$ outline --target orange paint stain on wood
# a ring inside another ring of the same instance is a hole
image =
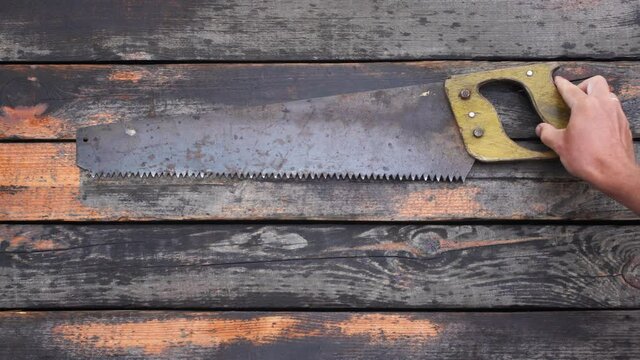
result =
[[[24,236],[18,236],[20,235],[12,237],[9,241],[9,249],[13,249],[18,248],[24,244],[28,242],[28,238]]]
[[[7,319],[12,320],[24,318],[41,318],[46,317],[46,312],[28,311],[0,311],[0,319],[4,318]]]
[[[18,249],[31,248],[37,250],[54,250],[57,246],[53,240],[47,239],[32,241],[24,236],[15,236],[9,240],[9,246],[4,250],[9,251],[13,251]],[[4,241],[0,236],[0,242]]]
[[[44,240],[39,240],[35,241],[33,245],[33,249],[42,251],[45,250],[53,250],[57,248],[56,243],[53,241],[49,239],[42,239]]]
[[[372,343],[379,343],[405,341],[412,342],[422,342],[427,341],[431,338],[438,336],[441,330],[440,326],[427,319],[413,319],[408,316],[396,314],[364,314],[362,315],[353,315],[347,320],[336,323],[334,326],[338,328],[341,334],[348,336],[364,336]]]
[[[132,71],[116,70],[109,75],[108,79],[111,81],[119,81],[137,83],[147,74],[145,71],[135,70],[137,71]]]
[[[224,345],[242,342],[248,342],[254,345],[268,344],[286,336],[290,338],[305,335],[293,330],[300,325],[300,320],[289,316],[274,315],[245,319],[232,319],[216,318],[212,319],[194,318],[184,318],[165,320],[152,320],[141,322],[119,323],[102,323],[98,322],[78,324],[59,325],[54,328],[53,332],[62,336],[65,340],[81,344],[85,347],[90,346],[112,352],[117,352],[128,349],[142,349],[146,355],[158,355],[176,347],[193,346],[213,348]]]
[[[75,144],[61,144],[45,143],[39,144],[17,143],[5,143],[0,145],[0,186],[28,187],[73,185],[77,187],[79,185],[80,175],[79,169],[75,166]]]
[[[439,237],[435,239],[439,245],[437,253],[490,246],[502,245],[506,245],[534,241],[542,241],[551,240],[551,238],[543,236],[527,237],[515,239],[487,239],[471,241],[466,241],[450,240]],[[334,251],[380,251],[407,252],[417,257],[421,257],[426,255],[421,249],[409,243],[403,242],[386,242],[382,243],[359,246],[351,248],[334,248],[329,250]],[[430,257],[435,254],[429,254]],[[566,237],[572,236],[568,234]]]
[[[621,100],[629,99],[633,99],[639,97],[640,95],[640,84],[623,84],[617,92],[617,94]]]
[[[293,314],[256,316],[251,318],[237,319],[222,317],[192,317],[132,322],[124,321],[97,321],[84,323],[56,325],[52,330],[59,340],[79,344],[78,348],[88,351],[102,350],[108,353],[117,353],[129,350],[141,350],[148,356],[165,354],[175,348],[191,346],[210,348],[246,343],[256,346],[297,339],[320,337],[328,337],[337,339],[345,337],[363,337],[372,344],[395,342],[424,342],[440,334],[441,326],[425,319],[416,319],[400,314],[375,314],[353,315],[341,320],[327,319],[316,321],[312,318]]]
[[[421,190],[414,191],[406,195],[396,197],[394,200],[394,208],[397,215],[398,219],[436,218],[462,217],[473,218],[488,215],[488,210],[476,199],[481,190],[480,188],[465,184],[454,187],[438,187],[437,184],[432,187]]]
[[[48,107],[44,102],[33,106],[19,106],[15,107],[3,106],[0,107],[0,137],[41,138],[55,138],[59,133],[64,132],[69,125],[66,120],[47,115],[44,115]]]
[[[0,191],[0,220],[5,221],[60,220],[79,220],[100,218],[104,218],[98,209],[85,206],[79,199],[79,192],[78,188],[68,187],[31,187],[8,192],[4,191]]]
[[[5,143],[0,145],[0,185],[3,189],[0,193],[0,220],[59,220],[96,217],[100,214],[97,209],[85,206],[80,200],[80,171],[75,164],[75,144],[53,144],[49,143],[39,144]]]
[[[514,244],[535,241],[540,241],[551,240],[551,238],[543,236],[537,236],[535,237],[526,237],[515,239],[500,239],[486,240],[466,241],[444,240],[440,240],[440,251],[462,250],[463,249],[476,248],[489,246]]]
[[[559,75],[571,80],[589,77],[595,75],[594,70],[591,66],[579,63],[569,62],[560,62],[560,66],[554,75]]]

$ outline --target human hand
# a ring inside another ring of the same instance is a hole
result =
[[[570,173],[590,183],[602,191],[624,203],[623,198],[629,197],[630,193],[640,193],[640,168],[637,164],[634,152],[633,141],[628,121],[616,96],[610,92],[609,86],[603,76],[597,76],[587,79],[577,86],[557,75],[555,82],[559,92],[571,110],[571,116],[566,129],[556,129],[551,124],[541,123],[536,129],[536,133],[544,143],[558,154],[562,163]],[[640,196],[635,204],[625,204],[640,213]]]

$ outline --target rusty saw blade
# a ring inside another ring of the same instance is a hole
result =
[[[469,172],[474,160],[466,151],[445,93],[443,83],[436,83],[338,95],[253,107],[225,107],[216,112],[192,116],[147,118],[125,123],[116,123],[80,128],[77,133],[77,164],[97,176],[227,176],[250,177],[401,179],[440,180],[463,180]]]

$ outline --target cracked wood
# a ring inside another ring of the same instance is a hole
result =
[[[234,224],[163,224],[7,225],[0,226],[0,286],[5,296],[0,298],[0,308],[76,308],[80,307],[193,308],[497,308],[517,306],[552,308],[634,308],[640,305],[640,226],[416,225],[328,224],[264,225]]]

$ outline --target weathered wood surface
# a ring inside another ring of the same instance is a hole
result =
[[[199,358],[240,359],[468,359],[635,359],[640,358],[640,314],[636,311],[497,313],[370,313],[240,312],[228,313],[210,312],[109,311],[101,312],[0,312],[0,350],[9,359],[60,358],[87,359],[122,358],[187,359]]]
[[[314,224],[281,225],[215,224],[123,224],[55,225],[0,225],[0,308],[10,309],[41,308],[243,308],[494,308],[515,307],[572,308],[636,308],[640,306],[640,226],[428,225]]]
[[[0,222],[0,309],[75,309],[79,311],[0,311],[0,358],[144,358],[385,359],[389,358],[558,359],[640,358],[640,313],[636,310],[640,301],[640,228],[635,222],[616,225],[433,224],[371,223],[132,223],[51,224],[46,221],[295,219],[396,221],[451,220],[623,220],[637,217],[565,172],[557,161],[475,165],[467,183],[297,182],[244,181],[229,179],[91,179],[75,166],[74,130],[82,126],[154,116],[207,113],[226,105],[256,105],[350,92],[441,81],[451,74],[522,64],[518,62],[433,61],[398,63],[269,64],[19,65],[0,65]],[[560,73],[574,80],[601,73],[610,80],[628,115],[634,137],[640,138],[640,3],[623,0],[517,2],[481,0],[472,3],[412,0],[408,2],[276,1],[185,2],[140,0],[70,1],[43,3],[6,0],[0,14],[0,61],[24,62],[154,60],[271,61],[466,59],[628,59],[614,62],[566,61]],[[485,93],[495,102],[509,136],[532,145],[537,121],[522,91],[505,84],[488,86]],[[613,309],[617,311],[505,312],[376,312],[380,309],[507,309],[514,308]],[[362,309],[366,312],[194,312],[177,309]],[[171,311],[81,311],[85,309],[131,309],[176,309]],[[58,142],[23,142],[32,139]]]
[[[432,61],[427,62],[387,63],[309,64],[202,64],[130,66],[124,65],[10,65],[0,66],[0,139],[75,139],[75,129],[82,126],[120,121],[129,121],[140,117],[205,113],[212,112],[224,105],[256,105],[352,92],[443,81],[448,75],[523,64],[518,62],[496,62]],[[565,62],[559,73],[569,78],[583,78],[597,74],[607,77],[618,94],[631,122],[634,135],[640,138],[640,62]],[[534,127],[539,121],[523,92],[516,87],[503,85],[487,86],[485,93],[493,101],[501,115],[507,133],[516,139],[534,138]]]
[[[611,201],[568,176],[557,162],[534,162],[496,165],[476,164],[466,184],[456,184],[320,182],[279,183],[210,179],[194,182],[187,180],[143,180],[89,179],[75,167],[74,144],[0,144],[0,220],[215,219],[331,219],[354,220],[495,219],[626,219],[635,217]],[[443,80],[448,74],[515,64],[476,62],[418,62],[414,63],[241,65],[223,64],[130,66],[98,65],[53,65],[37,66],[13,65],[0,68],[0,79],[3,83],[0,131],[5,139],[14,138],[71,140],[78,126],[134,119],[140,116],[176,115],[211,111],[223,105],[250,105]],[[638,93],[640,86],[640,73],[637,62],[596,63],[571,62],[563,65],[562,73],[572,79],[602,73],[609,78],[622,100],[636,135],[640,133]],[[513,92],[513,87],[494,87],[486,90],[501,110],[507,130],[514,138],[531,138],[536,120],[522,92]]]
[[[75,143],[1,143],[0,148],[0,220],[62,220],[73,221],[96,220],[120,220],[197,219],[201,220],[266,219],[351,220],[391,221],[396,220],[501,219],[638,219],[635,215],[586,184],[569,177],[559,167],[557,160],[527,168],[527,163],[486,165],[478,163],[473,166],[488,167],[476,178],[470,177],[463,183],[408,181],[387,182],[383,181],[363,182],[343,180],[269,181],[210,178],[199,179],[171,178],[90,178],[75,165]],[[550,168],[553,175],[547,180],[545,170]],[[520,166],[524,169],[518,177]],[[491,171],[492,167],[502,170]]]
[[[335,60],[471,58],[605,58],[636,57],[640,55],[640,5],[635,1],[618,0],[602,1],[565,1],[551,0],[534,2],[502,0],[484,0],[471,3],[441,0],[428,1],[412,0],[399,2],[388,0],[372,2],[359,2],[299,0],[270,0],[258,3],[250,0],[215,1],[199,0],[187,2],[144,0],[113,0],[109,1],[75,0],[34,4],[20,0],[5,0],[0,18],[0,61],[93,61],[136,60],[223,60],[228,61],[305,60]]]

